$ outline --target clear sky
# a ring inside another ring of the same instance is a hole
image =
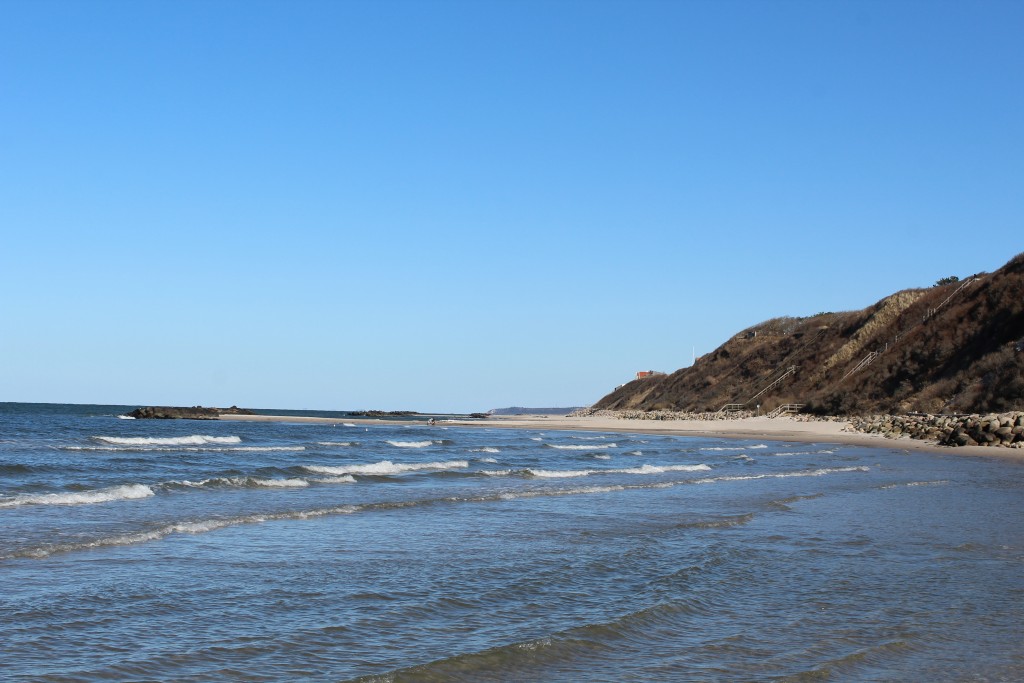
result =
[[[745,327],[771,317],[861,308],[894,291],[1000,267],[1024,246],[1024,2],[627,2],[571,1],[373,2],[65,2],[4,0],[0,10],[0,401],[167,404],[333,409],[485,410],[493,407],[590,404],[641,369],[676,370]]]

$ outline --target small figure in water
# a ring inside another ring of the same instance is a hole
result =
[[[428,419],[428,424],[430,425],[434,425],[436,424],[436,420],[432,417]]]

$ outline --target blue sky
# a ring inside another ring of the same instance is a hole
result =
[[[1024,2],[30,2],[6,1],[0,8],[0,400],[347,409],[484,410],[494,407],[589,404],[640,369],[676,370],[749,325],[772,317],[861,308],[899,289],[931,285],[939,277],[995,270],[1024,246]]]

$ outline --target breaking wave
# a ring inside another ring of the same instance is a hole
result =
[[[270,478],[244,477],[215,477],[198,481],[185,480],[168,482],[167,486],[202,487],[242,487],[246,488],[269,487],[275,488],[298,487],[305,487],[309,485],[309,481],[299,478],[278,479]]]
[[[486,446],[484,447],[470,449],[470,452],[497,453],[501,452],[499,448]]]
[[[362,465],[334,466],[328,466],[306,465],[301,468],[313,473],[333,475],[390,475],[423,470],[445,470],[465,468],[469,466],[468,461],[462,460],[422,463],[396,463],[386,460],[377,463]]]
[[[820,476],[836,473],[868,471],[866,466],[851,467],[745,476],[728,476],[713,478],[627,485],[588,486],[565,488],[549,488],[491,494],[473,497],[434,498],[414,501],[398,501],[349,505],[300,511],[260,514],[245,516],[173,523],[150,530],[77,542],[54,544],[20,550],[0,555],[0,559],[27,558],[41,558],[59,553],[105,547],[136,544],[160,540],[173,534],[199,534],[234,526],[282,520],[304,520],[327,516],[441,503],[452,504],[503,501],[532,498],[598,494],[630,490],[661,489],[690,484],[705,484],[714,482],[809,476]],[[725,524],[743,523],[744,518],[711,521],[709,525],[719,526]],[[330,468],[314,468],[321,471]]]
[[[712,468],[706,464],[688,465],[674,465],[658,466],[646,464],[636,468],[561,470],[553,470],[530,468],[518,470],[490,470],[482,473],[489,476],[506,476],[518,474],[541,478],[574,478],[594,475],[615,474],[650,475],[672,472],[708,471]]]
[[[164,446],[181,446],[215,444],[236,444],[241,443],[241,438],[237,436],[226,436],[222,437],[201,435],[192,435],[181,437],[124,437],[94,436],[95,440],[106,443],[124,446],[149,445]]]
[[[143,450],[150,452],[179,452],[183,451],[196,452],[293,452],[306,450],[304,446],[241,446],[233,447],[223,446],[219,447],[211,446],[202,447],[198,446],[183,446],[177,447],[159,446],[142,449],[138,447],[107,445],[109,446],[60,446],[59,450],[76,451],[100,451],[105,452],[120,451]]]
[[[590,450],[614,448],[618,447],[616,443],[611,443],[609,444],[573,445],[553,444],[544,444],[548,447],[561,450]]]
[[[423,448],[442,443],[439,441],[430,440],[424,441],[395,441],[389,440],[385,442],[395,447],[406,448]]]
[[[39,494],[21,494],[5,500],[0,500],[0,507],[12,507],[24,505],[75,505],[92,504],[123,500],[141,499],[155,495],[152,489],[148,486],[140,484],[130,484],[89,491]]]

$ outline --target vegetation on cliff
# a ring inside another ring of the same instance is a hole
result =
[[[944,277],[935,287],[898,292],[861,311],[822,313],[806,318],[776,318],[748,328],[690,366],[668,375],[631,381],[598,401],[593,409],[630,410],[715,411],[728,404],[764,412],[787,403],[805,404],[805,410],[821,414],[901,413],[915,411],[936,413],[1005,411],[1024,408],[1024,252],[993,273],[984,273],[958,280]]]

